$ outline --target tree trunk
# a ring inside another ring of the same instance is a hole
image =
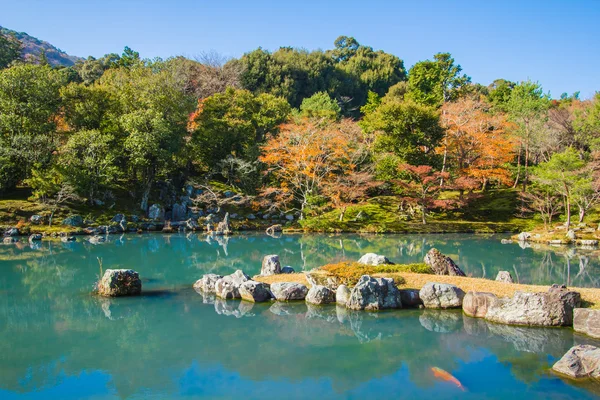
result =
[[[566,230],[569,231],[570,229],[571,219],[570,200],[570,196],[566,196],[566,209],[567,217],[566,226]]]
[[[481,191],[485,192],[487,188],[488,179],[486,178],[484,178]]]
[[[525,157],[524,172],[524,176],[522,184],[522,191],[525,192],[527,188],[528,178],[528,171],[529,151],[529,143],[527,142],[525,146]]]
[[[442,175],[445,171],[447,160],[447,135],[445,135],[444,140],[444,149],[443,162],[441,171]],[[440,178],[440,186],[443,186],[443,182],[444,182],[443,176],[441,177]]]
[[[516,188],[519,182],[520,177],[521,161],[522,141],[520,144],[517,161],[517,175],[515,181],[513,185],[513,188]]]
[[[339,218],[339,222],[343,222],[343,220],[345,215],[346,209],[347,207],[344,206],[341,211]]]
[[[584,218],[585,216],[586,210],[582,207],[580,205],[579,210],[579,223],[583,223]]]
[[[422,224],[425,225],[426,223],[426,209],[423,205],[422,207]]]
[[[145,188],[143,193],[141,202],[140,207],[142,211],[147,212],[148,210],[148,202],[151,189],[151,183],[148,183]]]

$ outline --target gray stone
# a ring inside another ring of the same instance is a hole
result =
[[[351,292],[347,307],[351,309],[357,310],[378,311],[376,310],[402,308],[399,289],[395,286],[394,280],[390,278],[373,278],[368,275],[363,275]]]
[[[205,274],[202,278],[196,281],[193,286],[195,290],[208,294],[212,294],[216,293],[215,285],[217,281],[224,277],[216,274]]]
[[[191,230],[196,230],[200,228],[198,222],[194,219],[191,218],[186,221],[186,227]]]
[[[276,225],[269,226],[266,230],[266,232],[268,235],[272,235],[276,233],[284,231],[282,225],[278,224],[274,224]]]
[[[226,198],[230,198],[234,196],[236,194],[233,192],[228,190],[223,193]]]
[[[278,255],[268,255],[263,258],[261,270],[260,274],[263,276],[267,276],[272,275],[279,274],[282,272],[280,263]]]
[[[142,288],[142,284],[138,272],[130,269],[107,269],[97,286],[98,294],[109,297],[126,296],[137,295],[141,294]]]
[[[44,218],[40,215],[32,215],[29,220],[34,225],[39,225],[43,223]]]
[[[160,221],[164,220],[165,215],[165,211],[163,207],[158,204],[154,204],[149,208],[148,213],[148,218],[155,221]]]
[[[271,284],[271,291],[275,300],[281,301],[304,300],[308,292],[308,288],[304,285],[298,283],[288,282],[279,282]]]
[[[340,305],[347,306],[348,303],[350,299],[351,293],[350,289],[345,285],[342,284],[337,287],[336,292],[336,303]]]
[[[66,218],[62,221],[62,225],[75,227],[79,227],[83,226],[83,218],[79,215],[74,215]]]
[[[552,368],[554,371],[572,378],[589,378],[600,379],[600,348],[590,345],[576,345],[571,348]]]
[[[124,214],[116,214],[111,220],[111,222],[120,223],[122,220],[126,219]]]
[[[291,214],[286,214],[285,217],[285,219],[291,222],[292,221],[294,221],[294,216]]]
[[[250,280],[242,283],[239,288],[239,292],[242,299],[253,302],[264,302],[270,300],[272,297],[272,295],[267,284]]]
[[[224,218],[223,221],[222,221],[218,223],[214,233],[217,235],[228,235],[232,233],[232,229],[230,223],[229,213],[226,213]]]
[[[566,234],[567,239],[572,240],[576,240],[576,234],[574,230],[570,229]]]
[[[413,289],[401,289],[400,294],[401,302],[403,307],[418,307],[424,305],[419,295],[419,290]]]
[[[463,312],[467,315],[473,317],[484,318],[487,313],[489,308],[495,306],[499,300],[497,296],[491,293],[485,292],[481,292],[469,291],[464,297],[462,303]]]
[[[62,236],[61,239],[61,241],[65,243],[68,242],[75,242],[76,240],[77,239],[73,236]]]
[[[464,276],[465,274],[454,262],[450,257],[446,256],[434,248],[431,248],[424,258],[424,262],[431,268],[436,275]]]
[[[385,256],[376,254],[374,253],[367,253],[362,256],[358,261],[358,263],[366,265],[375,266],[387,264],[392,264]]]
[[[28,240],[30,241],[28,242],[41,241],[43,237],[42,234],[36,233],[38,234],[33,234],[29,236]]]
[[[246,219],[251,220],[255,220],[256,218],[257,217],[253,214],[248,214],[246,217]]]
[[[186,220],[187,208],[185,204],[174,203],[172,209],[172,220],[175,221],[179,221]]]
[[[462,306],[462,301],[465,295],[464,291],[463,291],[455,285],[429,282],[424,285],[420,290],[419,295],[423,303],[426,308],[439,308],[443,309],[452,308],[458,308]]]
[[[531,238],[531,234],[528,232],[520,232],[518,236],[518,241],[523,242],[527,242]]]
[[[239,291],[241,284],[251,279],[250,277],[240,270],[236,270],[234,273],[223,277],[219,279],[215,282],[215,290],[216,296],[225,299],[232,299],[241,298]]]
[[[281,273],[284,274],[290,274],[295,273],[295,269],[293,267],[289,266],[286,266],[281,268]]]
[[[10,228],[5,232],[5,236],[15,237],[20,235],[19,229],[15,227],[11,228]]]
[[[589,239],[591,240],[581,240],[577,243],[583,246],[597,246],[598,244],[598,240],[593,240]]]
[[[495,280],[500,282],[509,283],[514,283],[512,276],[509,271],[499,271]]]
[[[98,244],[103,243],[107,240],[106,239],[104,236],[96,235],[93,236],[92,236],[88,239],[89,243],[94,244]]]
[[[595,309],[579,308],[575,308],[573,312],[574,316],[573,321],[573,329],[577,332],[582,333],[595,338],[600,338],[600,310]]]
[[[580,306],[580,294],[577,292],[569,291],[565,288],[557,286],[553,286],[545,293],[536,293],[516,292],[512,298],[499,302],[494,306],[489,308],[485,318],[490,321],[500,323],[515,325],[542,326],[571,326],[573,323],[573,309]]]
[[[324,286],[320,286],[312,286],[308,292],[306,296],[306,302],[312,304],[319,305],[332,303],[336,301],[336,293],[330,289]]]

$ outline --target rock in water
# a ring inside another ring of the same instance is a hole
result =
[[[600,379],[600,349],[591,345],[576,345],[569,350],[559,361],[555,363],[552,369],[557,372],[573,378],[591,378]]]
[[[260,275],[266,276],[278,274],[282,273],[280,263],[278,255],[268,255],[263,258],[261,270]]]
[[[224,277],[216,274],[205,274],[202,278],[196,281],[193,286],[198,292],[198,290],[206,294],[212,294],[216,293],[215,285],[217,281]]]
[[[251,280],[241,283],[239,288],[239,292],[242,299],[253,302],[264,302],[270,300],[272,297],[272,295],[267,284]]]
[[[278,224],[276,224],[267,228],[266,231],[267,234],[272,236],[273,235],[276,233],[284,231],[282,225]]]
[[[36,241],[41,241],[42,239],[42,235],[38,233],[37,234],[33,234],[29,236],[29,239],[28,239],[30,243]]]
[[[576,240],[576,234],[574,230],[570,229],[566,234],[566,236],[569,240],[573,241]]]
[[[18,239],[14,237],[10,236],[8,236],[3,238],[3,244],[12,244],[18,242]]]
[[[574,311],[573,327],[576,332],[582,333],[595,338],[600,338],[600,310],[595,309],[579,308],[575,308]]]
[[[361,264],[375,266],[387,264],[392,264],[385,256],[376,254],[374,253],[367,253],[362,256],[357,262]]]
[[[531,234],[528,232],[520,232],[518,236],[518,241],[523,242],[527,242],[531,238]]]
[[[330,289],[324,286],[312,286],[308,292],[306,298],[306,302],[312,304],[319,305],[324,304],[328,304],[336,301],[336,293]]]
[[[507,283],[514,283],[514,282],[511,275],[509,271],[499,271],[496,278],[496,281]]]
[[[34,225],[38,225],[42,224],[44,218],[40,215],[32,215],[29,220]]]
[[[217,235],[228,235],[232,233],[232,229],[230,224],[230,220],[229,213],[226,213],[224,218],[223,221],[219,222],[214,232]]]
[[[341,284],[342,285],[339,285],[336,291],[336,303],[340,305],[347,306],[348,303],[350,298],[351,292],[349,288],[345,285]]]
[[[455,285],[429,282],[422,287],[419,293],[419,295],[423,303],[426,308],[439,308],[443,309],[452,308],[458,308],[462,306],[462,302],[465,295],[464,291],[463,291]]]
[[[347,307],[356,310],[360,310],[375,311],[385,309],[402,308],[400,293],[396,286],[392,278],[373,278],[368,275],[363,275],[351,292]]]
[[[497,296],[491,293],[470,291],[464,296],[462,304],[463,312],[467,315],[473,317],[484,318],[487,313],[489,308],[494,306],[499,300]]]
[[[436,275],[466,276],[465,274],[454,262],[450,257],[446,256],[433,247],[426,255],[424,258],[424,262],[433,270]]]
[[[141,294],[142,284],[138,272],[130,269],[107,269],[97,286],[98,294],[109,297],[128,296],[137,295]]]
[[[279,301],[304,300],[308,292],[308,288],[304,285],[298,283],[286,282],[279,282],[271,284],[271,291],[275,299]]]
[[[215,282],[215,290],[216,296],[225,299],[237,299],[241,298],[239,291],[241,284],[251,279],[250,277],[240,270],[236,270],[234,273],[223,277],[219,279]]]
[[[5,236],[15,237],[20,235],[19,229],[15,227],[11,228],[10,228],[5,232]]]
[[[536,293],[516,292],[513,298],[505,300],[492,307],[489,308],[485,318],[493,322],[516,325],[543,326],[571,326],[573,323],[573,309],[580,306],[580,294],[562,287],[554,285],[545,293]]]

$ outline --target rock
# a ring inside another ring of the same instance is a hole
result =
[[[97,286],[98,293],[103,296],[114,297],[121,296],[141,295],[142,285],[138,272],[130,269],[107,269]]]
[[[281,269],[281,273],[284,274],[290,274],[295,273],[295,269],[290,266],[286,266],[282,268]]]
[[[149,208],[148,213],[148,218],[155,221],[160,221],[164,220],[165,215],[165,211],[163,207],[158,204],[154,204]]]
[[[557,372],[572,378],[589,378],[600,379],[600,348],[590,345],[576,345],[571,348],[559,361],[555,363],[552,369]]]
[[[241,284],[251,279],[250,277],[240,270],[236,270],[234,273],[223,277],[219,279],[215,282],[215,290],[216,296],[225,299],[232,299],[241,298],[239,291]]]
[[[292,221],[294,221],[294,216],[291,214],[286,214],[285,217],[285,219],[291,222]]]
[[[336,293],[330,289],[324,286],[320,286],[312,286],[308,292],[306,296],[306,302],[312,304],[319,305],[332,303],[336,301]]]
[[[571,241],[576,240],[576,234],[574,230],[572,229],[571,229],[566,233],[566,237]]]
[[[126,219],[124,214],[116,214],[111,220],[111,222],[118,223],[119,223],[123,220]]]
[[[172,209],[172,220],[175,221],[179,221],[186,220],[187,208],[185,204],[174,203]]]
[[[419,295],[423,303],[426,308],[440,308],[444,309],[449,308],[458,308],[462,306],[462,302],[465,295],[464,291],[463,291],[455,285],[429,282],[422,287],[419,293]]]
[[[341,284],[343,285],[339,285],[336,291],[336,303],[340,305],[347,306],[348,303],[350,299],[351,293],[350,289],[345,285]]]
[[[8,236],[3,238],[3,244],[12,244],[18,242],[18,239],[14,237],[10,236]]]
[[[263,258],[261,270],[260,275],[265,276],[273,275],[281,273],[281,267],[278,255],[268,255]]]
[[[401,302],[403,307],[418,307],[424,305],[419,295],[419,290],[413,289],[404,289],[400,290],[400,294]]]
[[[599,240],[581,240],[578,242],[580,245],[587,246],[597,246],[599,242],[597,241]]]
[[[226,198],[230,198],[234,196],[236,194],[233,192],[228,190],[223,193]]]
[[[20,232],[18,228],[14,227],[7,229],[4,235],[6,236],[15,237],[19,236],[20,234]]]
[[[29,220],[33,225],[39,225],[43,223],[44,218],[40,215],[32,215]]]
[[[92,236],[88,239],[89,243],[94,244],[98,244],[103,243],[107,240],[106,239],[104,236],[96,235],[93,236]]]
[[[368,275],[363,275],[351,292],[347,307],[351,309],[358,310],[377,311],[377,310],[398,308],[402,307],[399,291],[395,285],[394,280],[390,278],[373,278]]]
[[[520,232],[518,236],[518,241],[523,242],[527,242],[531,238],[531,234],[528,232]]]
[[[266,233],[269,235],[273,235],[275,233],[284,231],[282,225],[278,224],[276,224],[271,226],[266,229]]]
[[[62,238],[61,236],[61,241],[65,243],[68,242],[75,242],[76,240],[77,239],[73,236],[63,236]]]
[[[512,240],[508,239],[501,239],[501,244],[511,244],[513,243]]]
[[[249,280],[242,283],[239,288],[239,293],[242,299],[253,302],[264,302],[270,300],[272,297],[272,295],[267,284],[250,280]]]
[[[495,280],[500,282],[509,283],[514,283],[514,282],[511,275],[509,271],[499,271]]]
[[[215,285],[217,281],[224,277],[216,274],[205,274],[202,278],[196,281],[193,286],[194,290],[200,291],[206,294],[212,294],[216,293]]]
[[[382,255],[378,255],[374,253],[367,253],[362,256],[357,262],[366,265],[375,266],[387,264],[393,264],[386,257]]]
[[[491,293],[485,292],[481,292],[469,291],[464,297],[462,303],[463,312],[468,316],[472,317],[483,318],[485,317],[487,313],[489,308],[497,304],[499,300],[497,296]]]
[[[573,323],[573,327],[575,332],[582,333],[595,338],[600,338],[600,310],[595,309],[579,308],[575,308],[573,314],[574,314]]]
[[[465,276],[464,272],[458,267],[450,257],[446,256],[433,247],[426,255],[424,258],[424,262],[431,268],[436,275],[464,276]]]
[[[248,214],[246,217],[246,219],[251,220],[255,220],[256,218],[257,217],[253,214]]]
[[[573,309],[579,306],[580,302],[580,294],[577,292],[569,291],[563,287],[554,285],[545,293],[536,293],[516,292],[513,298],[504,300],[489,308],[485,318],[490,321],[500,323],[515,325],[542,326],[571,326],[573,323]]]
[[[194,231],[195,230],[199,229],[200,227],[198,223],[195,219],[194,219],[191,218],[186,221],[186,227],[189,229]]]
[[[324,271],[317,269],[312,269],[312,270],[304,272],[307,280],[311,286],[319,285],[325,286],[333,290],[337,290],[338,286],[342,283],[340,278],[333,275]]]
[[[43,237],[42,234],[36,233],[38,234],[33,234],[29,236],[28,240],[30,241],[28,242],[41,241]]]
[[[279,301],[304,300],[308,292],[308,288],[304,285],[298,283],[288,282],[279,282],[271,284],[271,291],[275,299]]]
[[[83,218],[79,215],[74,215],[66,218],[62,221],[62,225],[75,227],[79,227],[83,226]]]
[[[228,235],[232,233],[232,229],[230,223],[229,213],[226,213],[224,218],[223,221],[222,221],[218,223],[214,233],[217,235]]]

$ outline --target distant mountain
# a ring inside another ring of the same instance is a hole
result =
[[[51,66],[72,66],[78,61],[83,59],[79,57],[70,55],[59,49],[47,42],[31,36],[23,32],[17,32],[0,26],[0,33],[7,35],[8,34],[14,34],[19,41],[23,44],[22,55],[25,59],[38,57],[42,50],[46,50],[46,56]]]

